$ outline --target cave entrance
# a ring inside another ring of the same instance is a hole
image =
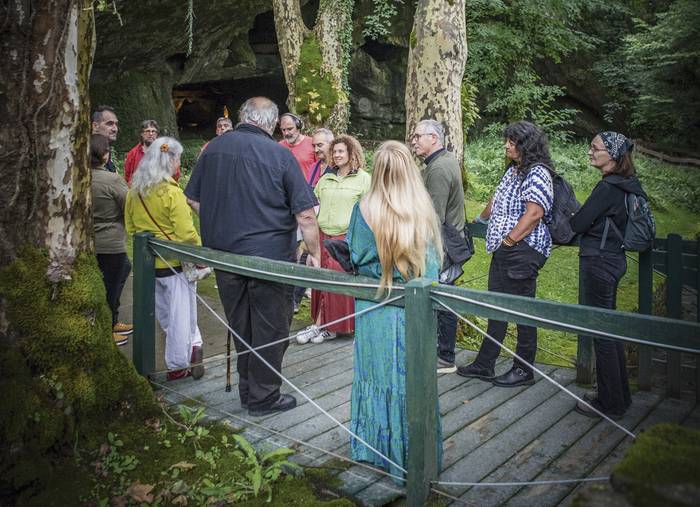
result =
[[[281,74],[277,76],[266,76],[222,81],[186,84],[175,87],[172,94],[177,116],[178,129],[182,138],[200,138],[207,139],[214,136],[216,120],[223,115],[226,108],[235,126],[237,122],[238,110],[245,100],[253,96],[260,95],[265,96],[276,102],[281,111],[286,111],[286,101],[288,92],[284,78]]]
[[[238,111],[243,102],[251,97],[260,95],[268,97],[278,105],[280,113],[288,111],[286,104],[288,93],[281,63],[274,22],[273,11],[267,11],[256,16],[252,27],[248,33],[249,50],[242,51],[233,46],[229,48],[229,57],[224,63],[220,73],[230,75],[229,79],[205,82],[180,84],[174,88],[172,94],[177,116],[177,121],[180,134],[183,138],[198,138],[209,139],[215,135],[215,124],[217,119],[224,115],[224,108],[228,109],[229,115],[235,126]]]

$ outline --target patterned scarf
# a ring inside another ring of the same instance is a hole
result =
[[[607,151],[611,157],[617,162],[628,152],[632,151],[634,145],[631,140],[622,134],[610,131],[606,131],[598,134],[601,138]]]

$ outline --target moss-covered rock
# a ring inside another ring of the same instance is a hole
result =
[[[38,486],[47,478],[53,458],[71,448],[78,439],[89,439],[101,433],[107,422],[117,419],[143,419],[156,413],[158,408],[149,385],[118,350],[112,338],[110,312],[106,302],[104,284],[94,256],[84,253],[76,260],[70,280],[56,285],[48,283],[45,276],[48,260],[46,252],[28,246],[13,263],[0,269],[0,291],[10,328],[0,347],[0,390],[3,394],[4,407],[0,414],[0,498],[9,491],[18,491],[31,485]]]
[[[700,475],[697,470],[700,459],[700,431],[671,424],[660,424],[642,433],[628,449],[622,461],[615,467],[612,477],[612,483],[615,489],[625,494],[632,504],[638,506],[687,506],[700,505]]]

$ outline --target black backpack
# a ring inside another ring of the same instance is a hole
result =
[[[571,186],[561,175],[557,173],[550,167],[541,163],[537,163],[547,169],[552,177],[553,187],[553,203],[551,213],[551,220],[545,223],[548,227],[552,240],[553,244],[564,245],[570,244],[577,234],[572,230],[570,223],[570,219],[581,207]]]
[[[609,229],[611,226],[621,240],[623,250],[642,252],[646,251],[652,247],[655,236],[655,220],[652,213],[647,199],[642,196],[631,193],[626,193],[625,198],[625,205],[627,213],[627,220],[625,226],[624,234],[619,230],[612,220],[607,216],[600,248],[603,249]]]

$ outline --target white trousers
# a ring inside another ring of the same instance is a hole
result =
[[[165,362],[168,369],[182,368],[187,367],[190,363],[192,347],[202,345],[201,333],[197,325],[196,282],[187,282],[183,274],[179,274],[166,277],[155,278],[155,305],[156,317],[166,336],[165,353]],[[188,284],[193,290],[188,289]]]

